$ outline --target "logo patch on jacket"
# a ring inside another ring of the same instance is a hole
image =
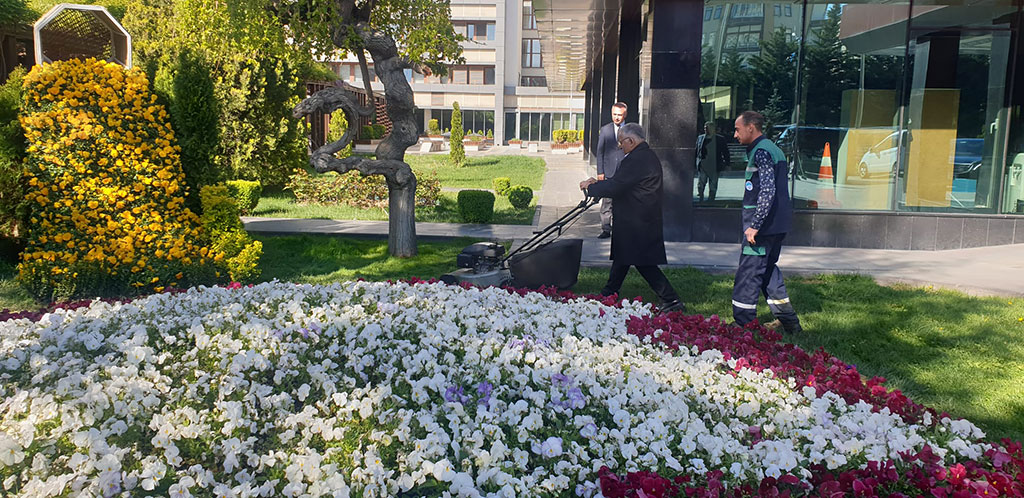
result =
[[[746,181],[745,184],[745,189],[748,191],[752,191],[753,189],[753,183],[750,181]]]

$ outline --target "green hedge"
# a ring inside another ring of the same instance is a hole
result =
[[[239,212],[243,215],[249,214],[256,206],[262,194],[262,186],[258,181],[234,180],[226,182],[226,186],[231,197],[236,201]]]
[[[495,192],[500,196],[507,196],[509,191],[511,187],[511,179],[508,177],[497,177],[492,180],[492,185]]]
[[[519,185],[511,188],[508,193],[508,198],[511,205],[517,209],[524,209],[528,207],[533,197],[533,192],[530,187]]]
[[[285,188],[291,190],[299,202],[323,204],[343,204],[358,208],[387,208],[389,195],[385,178],[381,175],[362,176],[358,171],[351,171],[344,174],[328,173],[320,175],[310,175],[303,170],[292,177]],[[420,174],[417,178],[415,201],[416,206],[433,206],[437,205],[441,190],[440,180],[433,176]]]
[[[457,197],[457,202],[460,215],[463,221],[467,223],[488,223],[493,219],[495,196],[491,192],[483,190],[460,190]]]

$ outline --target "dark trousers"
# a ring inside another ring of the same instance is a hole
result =
[[[656,293],[663,303],[668,303],[679,299],[678,295],[673,287],[664,274],[657,265],[637,265],[636,268],[652,289]],[[611,295],[619,292],[631,265],[625,264],[619,264],[613,261],[608,280],[605,286],[601,291],[601,295]]]
[[[709,201],[714,201],[716,196],[719,180],[719,174],[715,164],[709,164],[698,167],[698,195],[700,200],[704,200],[704,194],[705,186],[708,186],[709,193],[708,198]]]
[[[602,198],[600,208],[601,225],[602,231],[611,233],[612,229],[612,198]]]
[[[755,320],[757,304],[760,294],[764,294],[772,314],[789,330],[799,326],[799,320],[792,306],[784,283],[782,274],[777,265],[785,234],[761,235],[756,236],[757,245],[753,248],[744,242],[735,279],[732,300],[734,321],[741,326]],[[762,248],[763,255],[751,254]]]

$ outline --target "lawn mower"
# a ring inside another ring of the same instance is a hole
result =
[[[533,289],[543,286],[551,286],[566,290],[577,283],[582,251],[582,239],[559,239],[564,228],[572,223],[584,212],[598,202],[597,198],[586,198],[556,221],[542,230],[534,232],[534,236],[506,256],[504,246],[491,242],[479,242],[466,247],[457,257],[456,265],[459,269],[441,276],[439,280],[451,284],[466,282],[480,286],[496,286],[507,285]],[[554,234],[554,239],[547,241]]]

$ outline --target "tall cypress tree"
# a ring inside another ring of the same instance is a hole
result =
[[[464,131],[463,132],[462,114],[458,102],[453,102],[453,111],[451,121],[450,148],[450,158],[453,164],[457,167],[462,167],[465,163],[465,151],[463,143]]]

